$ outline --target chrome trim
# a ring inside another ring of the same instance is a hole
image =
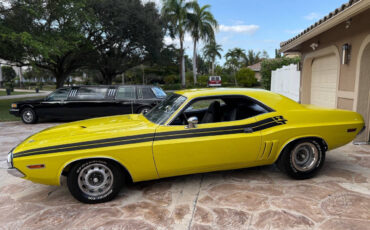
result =
[[[7,160],[8,169],[14,168],[13,167],[13,158],[12,151],[8,153]]]
[[[10,168],[6,170],[8,171],[7,172],[11,175],[15,177],[17,177],[22,178],[26,176],[22,173],[22,172],[15,168]]]

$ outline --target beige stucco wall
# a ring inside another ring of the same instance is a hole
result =
[[[316,57],[334,54],[338,59],[339,64],[338,67],[339,79],[337,93],[338,96],[337,101],[337,107],[339,108],[352,110],[354,107],[355,92],[357,65],[360,48],[364,40],[370,33],[370,10],[367,10],[351,19],[351,24],[346,30],[346,21],[333,28],[305,42],[300,45],[300,50],[302,54],[302,62],[303,66],[302,70],[301,89],[301,103],[310,103],[311,69],[312,62]],[[342,53],[342,46],[347,43],[351,45],[351,59],[349,63],[344,65],[340,64]],[[314,52],[310,46],[313,43],[318,43],[318,47]]]

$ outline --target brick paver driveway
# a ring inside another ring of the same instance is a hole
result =
[[[302,181],[291,180],[272,166],[240,170],[193,175],[127,185],[116,200],[108,203],[96,205],[85,205],[74,200],[65,186],[57,187],[36,184],[7,175],[5,168],[0,170],[0,229],[65,229],[222,229],[287,229],[291,228],[302,229],[370,229],[370,152],[368,147],[350,145],[328,152],[325,167],[316,178]],[[0,160],[4,161],[9,150],[29,135],[56,124],[23,125],[19,122],[0,123]],[[5,167],[3,161],[0,167]]]

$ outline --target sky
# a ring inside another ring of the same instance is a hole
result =
[[[290,39],[329,13],[348,1],[349,0],[198,0],[199,4],[203,5],[207,4],[211,5],[211,11],[220,25],[216,36],[217,42],[223,46],[223,55],[230,49],[237,47],[247,50],[252,49],[256,51],[266,50],[271,58],[275,56],[275,49],[280,47],[280,42]],[[192,42],[190,36],[186,36],[186,53],[192,56]],[[179,44],[177,40],[173,41],[167,36],[164,41],[168,44],[171,43]],[[153,1],[160,4],[161,0],[146,0]],[[224,64],[224,58],[218,62]]]

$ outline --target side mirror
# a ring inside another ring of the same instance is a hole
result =
[[[187,120],[188,124],[186,127],[187,128],[196,128],[198,123],[198,118],[194,116],[192,117],[191,117]]]

